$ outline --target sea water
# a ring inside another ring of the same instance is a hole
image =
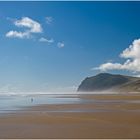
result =
[[[20,94],[16,93],[17,94],[0,94],[0,115],[6,113],[13,113],[19,111],[24,111],[25,108],[29,106],[33,106],[47,104],[55,105],[60,104],[88,104],[92,103],[101,104],[106,104],[111,103],[109,104],[132,103],[140,103],[140,100],[105,100],[93,99],[87,98],[89,99],[83,98],[80,97],[82,96],[76,93],[72,94],[60,94],[62,93],[56,94],[23,94],[25,93]],[[68,112],[86,112],[90,111],[93,112],[98,110],[78,110],[74,109],[72,110],[65,110]]]
[[[7,113],[20,110],[25,107],[30,106],[34,106],[44,104],[71,104],[83,102],[83,99],[81,99],[77,96],[79,95],[70,95],[54,94],[7,94],[5,95],[0,95],[0,113]],[[86,100],[85,101],[86,103]]]

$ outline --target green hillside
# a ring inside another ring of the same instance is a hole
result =
[[[140,91],[140,78],[128,76],[122,75],[115,75],[107,73],[101,73],[95,76],[85,78],[81,83],[78,88],[78,91],[100,91],[107,90],[128,91]]]

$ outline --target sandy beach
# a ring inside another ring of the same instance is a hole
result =
[[[18,111],[14,113],[10,113],[6,115],[0,115],[0,138],[62,138],[81,138],[79,139],[86,138],[140,138],[140,102],[138,102],[140,99],[140,95],[136,94],[132,95],[127,95],[79,95],[78,97],[81,99],[85,99],[95,100],[95,102],[91,102],[75,104],[47,104],[24,108],[22,111]],[[118,102],[123,100],[125,102]]]

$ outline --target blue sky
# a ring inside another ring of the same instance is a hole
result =
[[[134,75],[139,75],[140,71],[140,65],[138,62],[140,53],[136,54],[136,52],[140,52],[140,42],[139,38],[140,34],[140,27],[139,29],[140,21],[140,2],[0,2],[0,78],[0,91],[69,91],[75,89],[85,77],[94,75],[100,72],[107,72]],[[132,47],[129,46],[133,43]]]

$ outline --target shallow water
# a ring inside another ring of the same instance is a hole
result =
[[[80,95],[76,94],[64,94],[66,95],[62,94],[31,94],[25,95],[27,94],[18,95],[19,94],[15,95],[0,95],[0,114],[7,113],[15,112],[19,111],[23,111],[23,108],[30,106],[34,106],[44,104],[82,104],[92,103],[101,104],[117,104],[124,103],[122,104],[133,103],[140,103],[140,100],[103,100],[91,99],[81,98]],[[72,109],[74,110],[65,110],[68,112],[92,112],[97,110],[76,110]]]
[[[22,108],[28,106],[32,106],[44,104],[66,104],[79,103],[80,101],[80,99],[78,98],[74,98],[70,97],[68,98],[58,97],[61,95],[0,95],[0,113],[12,111],[21,109]]]

